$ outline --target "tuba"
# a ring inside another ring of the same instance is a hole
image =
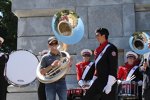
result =
[[[144,32],[137,32],[133,33],[133,34],[129,39],[129,44],[131,49],[135,52],[139,54],[144,54],[150,52],[149,43],[150,45],[150,38],[148,33]]]
[[[74,12],[70,10],[63,10],[55,14],[52,20],[52,29],[54,34],[58,40],[66,44],[75,44],[81,40],[84,34],[84,26],[82,21],[80,17]]]
[[[84,32],[84,27],[83,23],[81,19],[75,12],[68,10],[63,10],[55,14],[52,20],[52,29],[55,36],[58,40],[59,41],[64,45],[62,46],[58,46],[61,48],[60,53],[60,57],[59,62],[60,60],[60,66],[56,66],[51,68],[46,75],[42,75],[40,72],[40,63],[38,66],[36,72],[37,78],[40,82],[45,83],[52,83],[58,80],[66,75],[70,68],[69,64],[70,62],[70,57],[69,53],[66,52],[68,46],[66,45],[70,44],[74,44],[78,42],[82,39]]]
[[[50,69],[51,70],[47,73],[45,74],[47,75],[42,75],[40,72],[40,64],[38,65],[36,73],[37,75],[38,80],[43,83],[52,83],[58,80],[64,76],[69,70],[69,60],[70,56],[67,52],[63,51],[60,51],[61,56],[59,60],[60,60],[60,66],[55,66],[54,68]]]

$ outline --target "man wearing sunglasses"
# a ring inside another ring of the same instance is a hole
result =
[[[81,55],[83,59],[82,61],[76,64],[77,79],[78,81],[79,86],[83,88],[87,88],[91,85],[89,84],[91,79],[92,79],[94,72],[95,68],[93,67],[94,68],[91,67],[94,63],[91,61],[92,51],[88,49],[84,49],[81,51]]]
[[[50,37],[48,40],[48,44],[49,52],[43,56],[40,63],[41,67],[41,71],[40,71],[42,75],[45,75],[48,71],[49,67],[55,67],[60,65],[59,60],[61,56],[60,51],[56,48],[58,48],[58,40],[54,37]],[[66,91],[67,89],[66,84],[65,77],[62,78],[52,83],[49,83],[45,84],[46,100],[56,100],[56,93],[58,94],[59,100],[67,100],[67,91]]]

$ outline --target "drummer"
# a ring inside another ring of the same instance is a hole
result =
[[[126,58],[127,60],[124,65],[120,66],[119,66],[117,75],[118,81],[117,80],[118,84],[122,83],[126,81],[134,81],[138,83],[139,89],[139,99],[137,100],[141,100],[142,99],[141,97],[142,89],[141,91],[142,81],[142,75],[139,70],[139,66],[137,65],[139,65],[138,56],[135,52],[131,51],[128,51],[126,54]]]
[[[0,100],[6,100],[6,96],[8,83],[7,82],[5,77],[4,76],[4,72],[5,64],[7,63],[8,59],[8,55],[7,54],[3,52],[2,47],[2,43],[3,45],[4,40],[1,36],[0,39],[0,83],[1,81],[0,86]]]
[[[93,76],[95,68],[93,67],[94,68],[90,67],[94,64],[91,60],[92,55],[92,51],[89,49],[84,49],[81,51],[81,55],[83,60],[82,61],[77,63],[76,66],[77,78],[79,86],[83,88],[88,87],[90,84],[89,83]]]

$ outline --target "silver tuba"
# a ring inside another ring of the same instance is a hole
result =
[[[148,34],[149,33],[143,32],[137,32],[133,33],[133,34],[129,39],[129,44],[131,49],[135,52],[139,54],[144,54],[148,52],[150,52],[149,44],[150,42],[150,38]]]
[[[60,60],[60,65],[62,66],[57,66],[51,69],[46,75],[42,75],[40,72],[40,63],[38,66],[36,72],[38,80],[43,83],[52,83],[58,80],[64,76],[69,70],[70,66],[69,68],[69,60],[70,56],[67,52],[63,51],[60,52],[61,56],[59,60]]]
[[[45,83],[50,83],[54,82],[58,80],[64,76],[66,75],[69,70],[70,66],[69,67],[70,58],[69,60],[70,56],[69,53],[66,52],[68,46],[66,45],[69,44],[74,44],[80,41],[83,36],[84,32],[84,26],[82,21],[76,13],[72,11],[68,10],[64,10],[55,14],[52,20],[52,29],[54,33],[54,34],[58,40],[59,41],[63,44],[63,46],[59,48],[63,48],[64,51],[60,50],[61,57],[60,58],[60,66],[53,67],[46,75],[42,75],[40,72],[40,65],[38,65],[36,73],[37,74],[37,78],[40,82]]]

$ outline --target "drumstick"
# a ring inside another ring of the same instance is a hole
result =
[[[135,74],[131,79],[130,77],[130,81],[131,81],[136,78]]]
[[[127,77],[126,81],[128,81],[133,77],[136,75],[132,75],[131,77]]]
[[[134,75],[133,75],[129,78],[131,79],[136,76]]]

